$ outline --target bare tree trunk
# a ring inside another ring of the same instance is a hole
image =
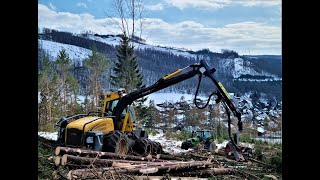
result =
[[[63,108],[64,114],[65,116],[66,114],[66,108],[67,110],[66,105],[67,105],[66,98],[66,79],[64,74],[63,79],[63,89],[64,93],[63,98],[64,106],[63,104],[64,110]]]
[[[133,27],[132,28],[132,36],[131,34],[132,42],[132,48],[134,45],[134,40],[133,40],[135,33],[135,7],[134,2],[135,0],[130,1],[132,2],[131,5],[132,11],[131,9],[132,19],[132,23]]]

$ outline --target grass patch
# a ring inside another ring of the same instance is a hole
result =
[[[158,132],[154,129],[150,128],[145,128],[144,130],[149,134],[153,136],[155,136],[157,133]]]
[[[171,139],[181,140],[183,141],[191,137],[192,135],[192,133],[188,131],[180,131],[180,133],[173,132],[172,130],[169,130],[165,132],[165,137]]]

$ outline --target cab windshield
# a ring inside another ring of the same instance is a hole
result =
[[[107,103],[105,111],[107,114],[111,115],[114,109],[119,101],[119,99],[114,99],[116,100],[108,101]],[[135,113],[133,108],[134,107],[130,105],[129,107],[129,111],[130,115],[132,118],[133,119],[135,119]],[[125,116],[127,111],[125,110],[127,109],[124,109],[121,115],[124,116]]]

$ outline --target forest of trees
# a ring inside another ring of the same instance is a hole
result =
[[[38,65],[39,69],[38,74],[39,79],[38,82],[38,129],[48,131],[53,130],[55,123],[62,117],[80,113],[87,113],[91,111],[97,111],[101,110],[103,98],[106,91],[111,91],[110,84],[115,88],[125,88],[127,93],[145,86],[142,74],[139,69],[137,58],[133,50],[133,46],[129,46],[129,39],[124,36],[118,49],[117,54],[117,61],[111,69],[111,63],[109,58],[103,54],[97,51],[97,48],[94,43],[90,48],[92,52],[87,59],[83,60],[83,64],[76,61],[72,62],[68,54],[65,49],[61,49],[56,59],[49,59],[52,57],[42,47],[40,42],[38,48]],[[148,117],[142,104],[145,100],[145,97],[137,101],[138,105],[137,114],[141,117]],[[86,98],[82,102],[78,97],[79,93]],[[114,75],[110,76],[112,70]]]

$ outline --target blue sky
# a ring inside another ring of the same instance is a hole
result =
[[[212,51],[219,52],[223,49],[230,49],[235,50],[241,54],[281,54],[281,0],[141,0],[143,3],[145,23],[145,28],[143,29],[142,38],[146,39],[149,44],[163,45],[196,50],[208,48]],[[90,30],[100,34],[116,34],[121,32],[109,17],[117,18],[114,12],[113,0],[38,0],[38,26],[78,33],[86,30]]]

